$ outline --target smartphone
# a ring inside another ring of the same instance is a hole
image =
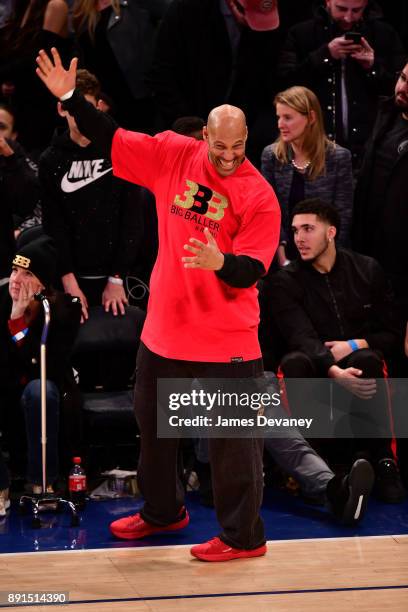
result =
[[[360,44],[361,42],[362,35],[360,33],[351,31],[349,31],[344,34],[345,41],[346,40],[352,41],[355,44]]]

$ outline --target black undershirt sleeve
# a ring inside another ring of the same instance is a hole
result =
[[[113,138],[116,131],[119,127],[113,118],[109,115],[96,109],[91,103],[86,100],[82,94],[75,90],[72,97],[62,102],[63,108],[73,116],[75,120],[80,133],[90,140],[100,151],[106,159],[110,159]]]
[[[240,288],[247,288],[255,284],[266,272],[263,264],[258,260],[248,256],[242,255],[234,255],[227,252],[224,256],[224,265],[220,270],[216,271],[216,275],[227,284],[233,287]]]

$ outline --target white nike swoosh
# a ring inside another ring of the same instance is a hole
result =
[[[64,175],[61,181],[61,189],[66,193],[71,193],[76,191],[80,189],[97,180],[107,173],[112,171],[112,167],[97,173],[93,176],[88,177],[84,179],[72,182],[68,179],[68,172]]]

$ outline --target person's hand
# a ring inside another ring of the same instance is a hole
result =
[[[358,50],[351,54],[351,57],[355,60],[366,70],[370,70],[373,66],[375,57],[374,50],[363,36],[361,39],[361,43]]]
[[[81,323],[83,323],[89,318],[88,311],[88,304],[87,299],[85,295],[79,287],[78,283],[73,273],[68,273],[62,277],[62,281],[63,287],[65,292],[70,294],[74,297],[79,297],[81,304],[82,313],[81,318]]]
[[[23,316],[29,303],[33,300],[34,295],[42,289],[42,285],[32,280],[28,280],[26,281],[21,281],[19,294],[17,300],[13,300],[12,304],[12,308],[11,312],[10,319],[17,319]]]
[[[335,340],[333,341],[327,341],[324,343],[327,348],[329,348],[332,354],[335,359],[336,363],[342,359],[350,354],[353,350],[348,341],[343,341]],[[357,345],[359,349],[368,348],[368,343],[363,339],[354,339],[354,341]]]
[[[104,291],[102,295],[102,303],[107,313],[111,307],[114,316],[117,316],[118,312],[118,308],[121,314],[125,316],[125,307],[128,303],[124,289],[122,285],[115,284],[108,281],[105,287]]]
[[[355,44],[352,40],[347,40],[342,36],[333,39],[328,45],[329,52],[333,59],[338,60],[344,59],[348,56],[361,50],[361,44]]]
[[[184,249],[194,254],[194,257],[183,257],[182,260],[185,268],[191,268],[211,270],[220,270],[224,264],[224,256],[219,249],[216,241],[208,229],[209,228],[205,228],[204,233],[207,240],[207,244],[195,238],[190,238],[189,242],[192,243],[184,245]]]
[[[0,136],[0,156],[9,157],[15,154],[13,150],[4,138]]]
[[[343,369],[336,365],[329,367],[328,373],[329,377],[335,379],[338,384],[360,399],[368,400],[373,398],[376,393],[376,379],[369,379],[361,378],[363,371],[353,367]]]
[[[342,359],[347,356],[352,352],[352,348],[350,346],[347,341],[328,341],[324,343],[326,347],[330,350],[336,362],[340,361]]]
[[[9,82],[3,82],[1,85],[1,92],[4,97],[9,97],[13,95],[15,91],[15,86],[13,83]]]
[[[76,74],[78,58],[72,58],[69,69],[65,70],[62,64],[60,56],[56,48],[54,46],[51,50],[52,58],[44,50],[40,50],[36,60],[38,67],[36,73],[53,95],[59,98],[71,90],[75,88],[76,82]]]

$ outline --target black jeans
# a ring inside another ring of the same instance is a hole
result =
[[[38,485],[42,483],[42,453],[41,430],[41,382],[38,378],[29,382],[22,393],[21,402],[24,412],[26,423],[27,447],[27,457],[28,461],[27,472],[27,478],[30,483]],[[47,484],[52,484],[56,479],[58,475],[58,445],[59,413],[60,395],[57,387],[54,382],[47,380],[46,387],[46,417],[47,437],[46,454]]]
[[[165,525],[176,521],[184,502],[184,489],[180,476],[180,466],[179,439],[157,438],[157,378],[249,378],[261,376],[263,372],[262,359],[239,363],[217,363],[184,361],[164,358],[152,352],[141,343],[137,358],[135,397],[135,412],[141,435],[141,446],[138,470],[138,483],[145,500],[141,515],[147,522],[157,525]],[[227,545],[242,549],[254,549],[265,543],[263,522],[259,514],[263,493],[263,440],[254,438],[232,439],[209,439],[209,449],[215,507],[218,520],[222,528],[220,537]]]
[[[0,447],[0,491],[8,488],[9,486],[9,477],[7,467],[4,460],[2,452]]]
[[[389,458],[393,456],[391,448],[391,424],[389,412],[390,408],[385,380],[381,385],[384,374],[384,366],[382,356],[372,349],[361,349],[353,352],[338,362],[339,367],[344,368],[352,367],[363,370],[362,378],[377,378],[377,392],[371,400],[364,400],[354,397],[351,403],[351,413],[355,415],[362,414],[368,414],[372,416],[372,421],[378,425],[378,430],[382,432],[379,438],[354,438],[349,445],[349,452],[352,457],[360,453],[367,453],[371,460],[375,463],[384,458]],[[295,351],[284,356],[281,363],[282,372],[286,378],[325,378],[327,373],[320,371],[312,359],[306,354],[300,351]],[[305,397],[292,397],[288,394],[292,412],[296,414],[296,407],[304,407]],[[346,448],[345,439],[332,440],[332,451]],[[340,393],[344,392],[339,388]]]

